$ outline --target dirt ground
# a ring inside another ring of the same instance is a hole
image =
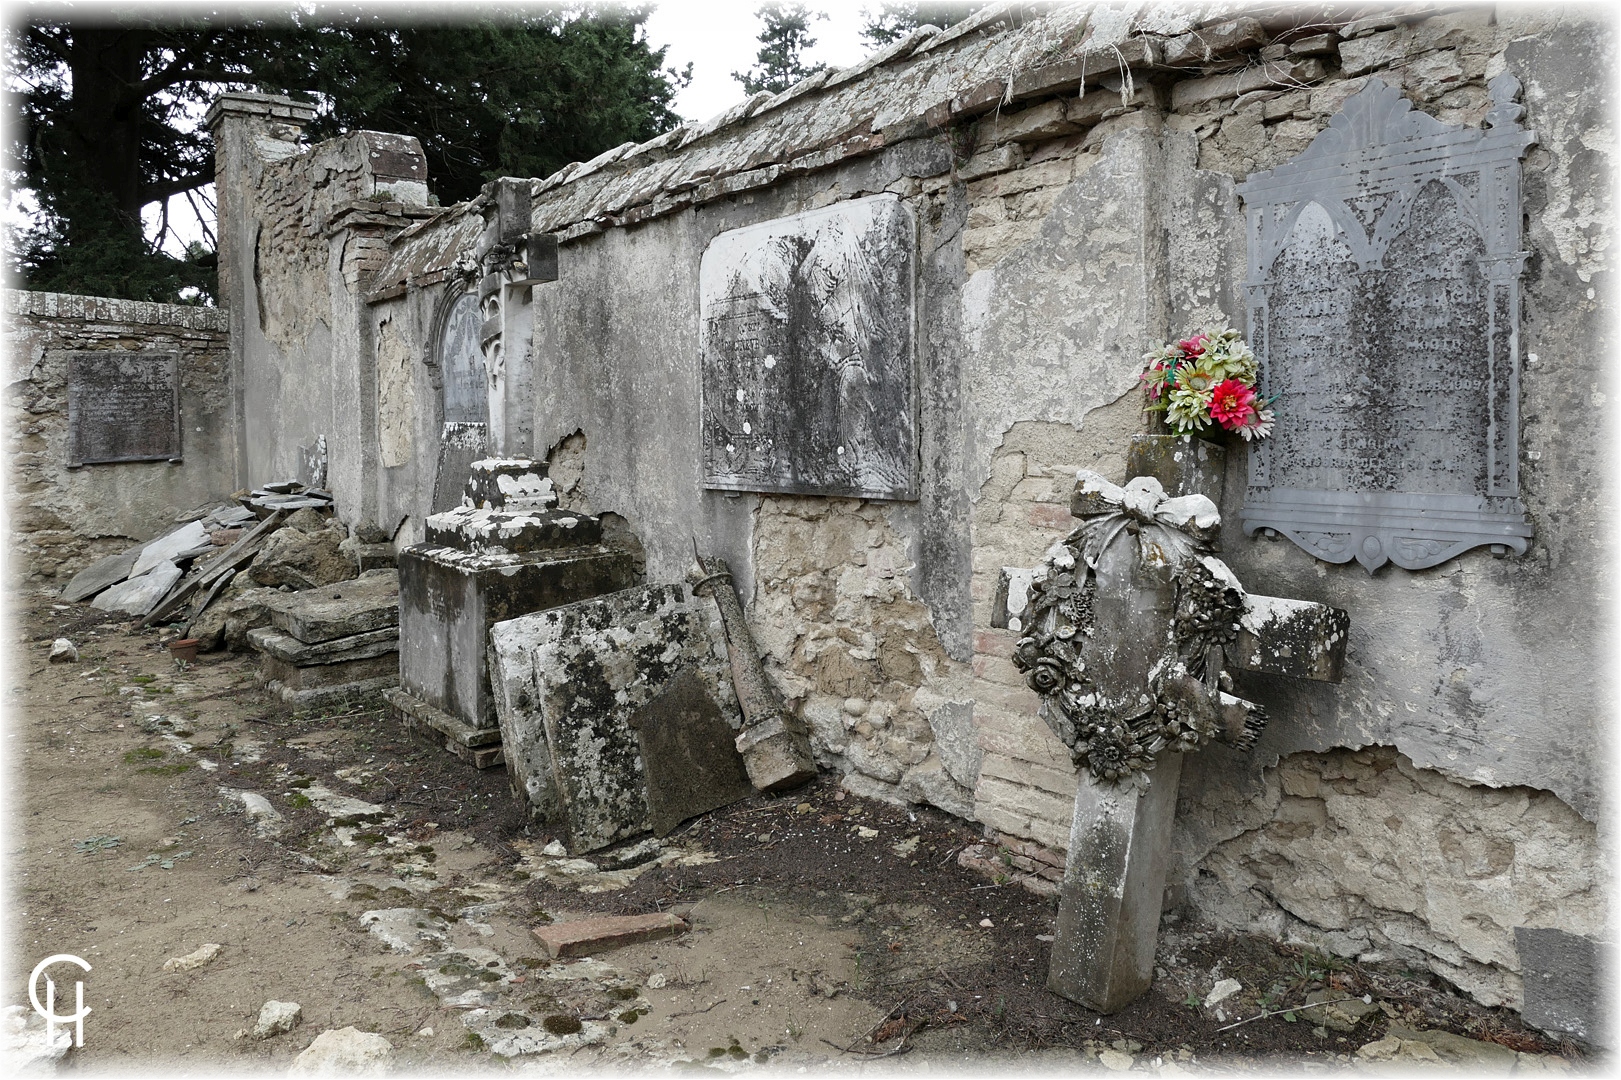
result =
[[[681,1065],[734,1072],[767,1065],[810,1069],[1023,1068],[1180,1072],[1389,1070],[1438,1063],[1471,1072],[1588,1071],[1600,1063],[1523,1027],[1513,1012],[1476,1007],[1432,977],[1396,968],[1365,969],[1287,945],[1167,923],[1153,989],[1123,1012],[1101,1017],[1044,990],[1054,902],[958,867],[956,854],[981,838],[972,826],[929,809],[896,807],[847,794],[832,776],[780,797],[758,797],[692,821],[637,860],[607,852],[583,861],[547,851],[553,836],[520,817],[501,768],[481,771],[406,735],[375,696],[297,711],[258,689],[256,656],[215,654],[178,666],[155,632],[38,594],[19,597],[13,625],[8,743],[13,776],[8,1004],[26,1004],[27,972],[45,955],[68,952],[87,959],[85,1043],[59,1066],[66,1072],[161,1066],[168,1075],[285,1070],[320,1031],[353,1026],[388,1038],[397,1072]],[[548,961],[532,927],[591,914],[673,911],[691,920],[692,932],[575,961]],[[249,1034],[266,999],[300,1003],[303,1021],[290,1032],[260,1039]],[[1311,993],[1371,1006],[1337,1027],[1304,1008]],[[78,663],[47,664],[51,640],[64,636],[80,648]],[[165,971],[165,964],[213,943],[217,956],[189,970]],[[1212,988],[1229,977],[1242,989],[1207,1008]]]

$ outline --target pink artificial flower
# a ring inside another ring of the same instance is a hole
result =
[[[1235,431],[1251,424],[1251,418],[1256,412],[1254,407],[1255,395],[1254,389],[1235,379],[1227,379],[1214,387],[1209,408],[1211,417],[1228,430]]]
[[[1200,357],[1203,353],[1209,335],[1201,333],[1191,338],[1177,342],[1177,348],[1187,357]]]

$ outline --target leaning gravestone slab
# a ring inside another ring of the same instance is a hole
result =
[[[181,424],[177,352],[76,351],[69,354],[67,466],[71,468],[87,464],[181,460]]]
[[[92,606],[102,610],[123,612],[136,617],[143,617],[153,609],[183,574],[174,563],[164,562],[140,576],[131,578],[99,593],[92,601]]]
[[[918,497],[917,409],[913,366],[915,229],[910,210],[892,195],[857,200],[717,235],[704,253],[700,270],[700,318],[703,376],[702,428],[705,486],[712,489],[912,500]]]
[[[592,851],[649,829],[646,768],[630,718],[683,669],[693,668],[732,731],[743,723],[731,685],[720,630],[700,607],[689,602],[679,584],[636,587],[497,623],[490,629],[492,677],[504,751],[517,789],[535,816],[548,816],[562,826],[563,840],[572,855]]]
[[[735,747],[736,734],[694,668],[686,668],[628,719],[638,738],[641,757],[645,766],[649,827],[662,838],[688,819],[749,797],[755,793],[742,756]]]
[[[1520,159],[1536,135],[1519,127],[1518,81],[1504,73],[1490,83],[1493,105],[1481,130],[1449,126],[1413,109],[1400,92],[1375,79],[1347,101],[1341,114],[1294,161],[1237,186],[1246,203],[1249,243],[1247,302],[1250,339],[1260,359],[1264,392],[1277,395],[1275,433],[1250,451],[1249,489],[1242,515],[1245,534],[1275,530],[1329,563],[1356,559],[1371,572],[1389,560],[1410,570],[1434,566],[1478,545],[1524,554],[1533,533],[1517,485],[1520,277],[1527,253],[1521,250]]]

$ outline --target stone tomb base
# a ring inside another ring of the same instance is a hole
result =
[[[666,832],[690,816],[753,794],[734,746],[718,730],[736,734],[743,720],[732,685],[723,634],[712,604],[689,600],[682,585],[648,585],[502,622],[491,629],[491,662],[503,743],[515,787],[534,817],[558,824],[570,854],[590,852],[650,829]],[[643,747],[659,760],[644,761]],[[702,775],[675,776],[685,770]]]
[[[261,655],[261,679],[286,702],[306,706],[341,697],[391,687],[398,683],[398,577],[394,570],[372,570],[356,579],[320,588],[284,594],[267,601],[272,626],[253,629],[248,638]]]
[[[389,702],[396,717],[407,730],[416,736],[443,748],[480,769],[495,767],[506,763],[499,728],[472,728],[456,718],[421,701],[402,689],[396,687],[384,691],[383,697]]]

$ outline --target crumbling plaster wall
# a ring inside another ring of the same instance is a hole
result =
[[[1344,606],[1353,622],[1345,683],[1335,686],[1246,678],[1243,692],[1268,706],[1274,721],[1253,755],[1210,749],[1185,766],[1171,894],[1219,921],[1281,929],[1342,951],[1407,951],[1485,1000],[1519,1001],[1514,925],[1600,934],[1597,722],[1610,706],[1592,672],[1602,670],[1605,498],[1599,297],[1608,283],[1610,137],[1602,90],[1611,31],[1591,17],[1554,9],[1482,8],[1377,20],[1341,39],[1333,29],[1166,68],[1173,41],[1098,46],[1135,70],[972,117],[982,87],[907,121],[904,109],[927,103],[917,80],[830,150],[710,181],[699,175],[659,195],[662,182],[702,163],[767,160],[796,107],[752,104],[702,128],[634,151],[622,176],[608,167],[624,147],[537,185],[536,228],[562,229],[561,280],[536,286],[508,328],[534,327],[528,342],[507,341],[534,370],[533,443],[514,448],[567,462],[592,510],[621,513],[645,543],[650,580],[679,580],[696,544],[729,560],[769,667],[786,697],[812,723],[820,756],[861,792],[933,803],[977,820],[1049,888],[1066,843],[1076,774],[1009,660],[1014,635],[988,627],[997,568],[1031,564],[1072,526],[1066,505],[1078,466],[1123,480],[1125,443],[1143,425],[1134,383],[1145,348],[1205,323],[1243,321],[1244,221],[1234,184],[1301,151],[1370,74],[1382,77],[1446,123],[1480,123],[1487,79],[1506,69],[1525,83],[1526,124],[1542,137],[1525,161],[1528,260],[1522,328],[1522,484],[1538,537],[1526,558],[1497,560],[1480,551],[1421,573],[1320,564],[1292,545],[1242,537],[1237,525],[1246,474],[1242,445],[1232,447],[1224,501],[1224,556],[1252,590]],[[919,220],[918,342],[923,500],[914,504],[705,492],[700,479],[697,270],[706,244],[720,232],[882,190],[901,195]],[[394,319],[420,358],[431,337],[427,289],[372,307],[367,333]],[[944,48],[912,68],[946,92],[959,59]],[[441,237],[446,258],[469,249],[472,235],[443,223],[410,243]],[[417,439],[436,439],[419,370],[414,386]],[[1246,27],[1195,33],[1200,40],[1245,39]],[[702,133],[739,123],[737,146]],[[756,130],[743,124],[754,107],[776,110]],[[814,103],[804,109],[824,129],[836,119]],[[1122,34],[1131,15],[1096,22]]]
[[[221,202],[222,300],[231,311],[233,363],[241,422],[238,481],[244,487],[300,475],[301,451],[324,435],[328,454],[327,482],[340,517],[351,525],[373,525],[379,516],[379,461],[401,459],[402,430],[414,430],[415,404],[396,394],[390,402],[389,455],[379,454],[377,323],[365,301],[365,286],[390,255],[389,238],[426,213],[426,187],[420,182],[399,182],[378,171],[383,162],[408,172],[422,156],[415,138],[362,131],[307,147],[298,140],[310,109],[268,95],[230,94],[219,99],[209,117],[215,136]],[[396,332],[382,357],[392,375],[408,369],[398,355],[409,347]]]
[[[4,289],[4,350],[10,366],[8,385],[12,416],[9,428],[11,563],[13,580],[62,580],[101,556],[151,538],[173,526],[176,515],[226,497],[234,487],[234,435],[227,374],[228,349],[225,317],[216,309]],[[99,464],[67,469],[68,352],[102,349],[124,351],[174,351],[179,357],[183,461]]]

